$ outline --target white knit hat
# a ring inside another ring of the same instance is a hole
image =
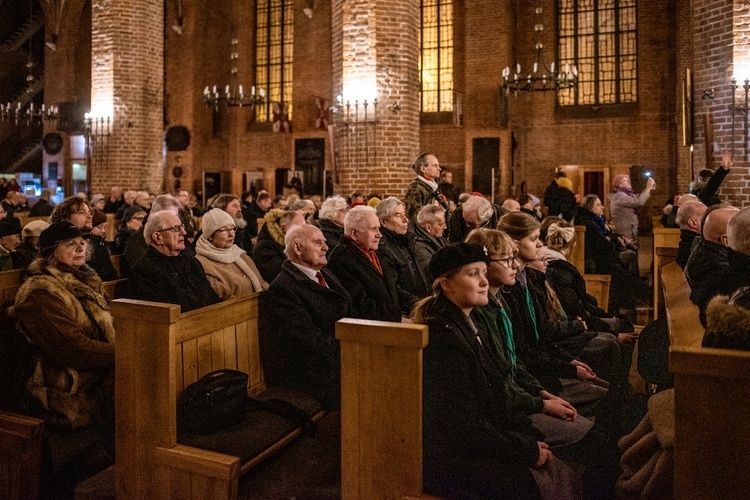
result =
[[[42,231],[48,228],[50,225],[49,223],[43,220],[35,220],[28,223],[23,227],[22,234],[22,238],[31,237],[39,237]]]
[[[201,226],[203,233],[207,239],[213,236],[214,233],[223,226],[231,225],[235,225],[234,219],[228,213],[221,209],[215,208],[203,214]]]

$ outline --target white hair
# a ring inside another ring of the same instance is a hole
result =
[[[346,234],[350,234],[351,229],[363,229],[368,214],[373,214],[377,216],[375,208],[364,205],[353,207],[348,211],[345,217],[344,224],[344,229]]]
[[[348,205],[344,197],[334,195],[329,197],[323,202],[319,211],[319,218],[330,220],[334,219],[337,212],[347,209]]]
[[[175,215],[179,213],[181,206],[179,202],[175,197],[170,194],[161,194],[156,197],[152,203],[151,208],[151,212],[165,211],[169,211]]]
[[[161,211],[152,212],[149,216],[144,228],[144,237],[147,243],[151,244],[152,233],[171,227],[164,222],[167,217],[170,216],[176,217],[176,214],[169,210],[159,210]]]
[[[427,224],[434,223],[439,213],[445,213],[441,206],[435,205],[427,205],[421,208],[417,216],[417,224],[423,227]]]
[[[483,197],[476,196],[472,196],[462,204],[462,209],[463,213],[471,212],[475,210],[477,211],[477,216],[481,222],[485,222],[490,219],[493,213],[492,204]]]
[[[727,242],[729,247],[733,250],[746,255],[750,255],[750,207],[746,207],[732,216],[727,225]]]
[[[375,208],[376,214],[380,220],[386,219],[393,215],[393,214],[399,205],[405,205],[402,201],[395,197],[391,196],[381,201]]]

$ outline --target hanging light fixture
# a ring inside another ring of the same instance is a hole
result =
[[[557,91],[572,88],[577,85],[578,73],[577,67],[566,64],[562,67],[556,66],[554,60],[548,67],[544,60],[543,53],[544,46],[541,40],[544,29],[541,19],[543,11],[542,7],[537,6],[534,11],[537,21],[534,25],[536,40],[535,46],[536,54],[535,60],[530,69],[523,72],[520,64],[516,63],[513,70],[507,66],[502,70],[503,84],[506,93],[522,91],[536,92]]]
[[[230,59],[231,61],[231,79],[229,84],[223,85],[213,85],[212,87],[206,86],[203,92],[204,103],[206,106],[218,111],[220,105],[224,104],[228,107],[247,107],[254,108],[254,106],[264,104],[265,100],[265,90],[261,88],[256,92],[256,86],[252,86],[248,95],[242,85],[237,83],[237,62],[239,58],[239,54],[237,48],[238,42],[237,38],[232,38],[231,43]]]
[[[34,64],[32,56],[32,40],[33,34],[29,34],[28,45],[28,57],[25,66],[27,70],[27,74],[25,79],[27,84],[26,93],[26,98],[20,97],[13,102],[0,103],[0,120],[14,123],[16,127],[25,122],[26,126],[39,125],[43,121],[56,120],[59,114],[59,110],[57,106],[51,106],[47,107],[43,104],[35,107],[33,101],[33,93],[39,90],[35,88],[36,79],[33,73]],[[29,25],[33,25],[33,0],[29,1],[30,22]]]

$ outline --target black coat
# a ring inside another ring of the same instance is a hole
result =
[[[418,300],[427,296],[429,291],[427,281],[408,248],[408,235],[401,235],[381,226],[380,231],[382,235],[378,250],[382,266],[387,266],[397,278],[396,282],[401,309],[403,316],[409,316],[414,303]]]
[[[242,211],[243,217],[249,225],[245,228],[250,238],[258,237],[258,225],[257,220],[262,219],[267,212],[262,210],[260,206],[254,201],[250,205],[243,203]]]
[[[537,441],[544,440],[543,435],[531,426],[531,422],[526,416],[511,410],[504,387],[504,377],[492,361],[487,337],[481,329],[475,333],[461,310],[446,298],[439,296],[428,313],[427,323],[430,333],[430,341],[423,354],[423,434],[425,487],[431,493],[445,494],[450,493],[458,497],[509,498],[536,490],[528,470],[538,459]],[[482,324],[475,318],[474,325]]]
[[[256,243],[252,251],[252,257],[259,271],[266,282],[271,283],[278,275],[281,271],[282,263],[286,260],[286,256],[284,252],[284,246],[275,241],[269,231],[265,224],[260,232]]]
[[[536,293],[530,288],[530,296],[536,322],[539,339],[536,338],[531,312],[526,304],[525,287],[521,282],[523,278],[519,271],[516,283],[511,287],[507,287],[507,293],[503,296],[507,301],[514,330],[514,337],[517,356],[525,365],[529,373],[538,379],[542,385],[551,392],[557,393],[563,390],[559,378],[577,378],[576,366],[570,364],[572,357],[548,338],[543,327],[544,321],[540,311],[544,306],[539,301]],[[535,271],[527,268],[525,272]]]
[[[579,208],[578,204],[576,202],[574,193],[566,188],[559,188],[558,198],[557,202],[560,210],[559,215],[565,220],[569,222],[573,221]]]
[[[354,317],[364,319],[397,322],[401,322],[401,310],[396,282],[397,278],[389,267],[380,262],[384,274],[380,274],[364,253],[356,247],[348,237],[343,237],[335,249],[331,252],[328,267],[337,277],[350,294],[352,298]]]
[[[332,221],[327,219],[319,219],[318,225],[326,240],[326,244],[328,248],[326,255],[330,256],[332,250],[336,247],[343,236],[344,232],[344,228]]]
[[[676,257],[676,261],[681,268],[684,269],[690,256],[694,241],[698,234],[692,231],[681,229],[677,255]]]
[[[546,274],[548,281],[557,295],[563,309],[569,317],[581,317],[587,324],[589,330],[600,332],[606,332],[610,330],[609,325],[599,318],[609,318],[614,317],[600,308],[595,298],[586,292],[585,280],[576,267],[567,261],[561,259],[550,261]],[[621,331],[627,331],[629,328],[621,328]]]
[[[92,252],[90,259],[86,261],[87,265],[96,271],[102,281],[110,281],[119,279],[119,275],[112,264],[109,252],[103,237],[90,235],[88,239]]]
[[[211,286],[200,263],[195,257],[183,254],[173,257],[164,255],[149,245],[145,253],[129,271],[127,297],[133,299],[179,304],[182,313],[221,302],[221,298],[216,293]]]
[[[745,286],[750,286],[750,255],[746,255],[731,249],[727,249],[727,266],[723,273],[712,274],[704,285],[701,294],[702,301],[698,305],[700,309],[700,320],[704,327],[706,326],[705,317],[706,309],[711,298],[717,295],[726,295],[730,296],[738,289]]]
[[[294,388],[312,396],[328,410],[340,409],[340,355],[339,344],[335,337],[335,322],[351,314],[351,298],[335,276],[324,267],[321,271],[329,288],[324,287],[313,281],[289,261],[284,261],[281,272],[270,286],[263,299],[263,306],[259,311],[261,316],[264,368],[264,374],[269,385],[279,384]]]
[[[40,199],[31,207],[29,215],[33,217],[40,216],[50,216],[54,209],[54,205],[48,201],[44,199]]]
[[[13,269],[26,269],[35,258],[39,256],[39,251],[26,242],[21,242],[10,255],[13,263]]]
[[[717,287],[729,269],[729,248],[717,243],[701,239],[695,249],[691,254],[685,267],[684,272],[691,289],[690,300],[702,309],[706,307],[709,301],[716,293]]]
[[[556,216],[560,214],[559,193],[561,189],[554,179],[549,186],[545,190],[543,197],[543,204],[548,207],[548,215],[552,216]]]
[[[585,260],[585,269],[586,273],[597,274],[607,274],[612,275],[623,270],[619,261],[614,244],[609,240],[604,232],[595,220],[595,214],[585,208],[580,207],[575,217],[575,225],[582,225],[586,227],[584,256]]]

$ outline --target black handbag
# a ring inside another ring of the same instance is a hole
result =
[[[246,412],[248,396],[247,392],[248,374],[239,371],[228,369],[222,369],[207,374],[197,381],[185,388],[178,403],[177,410],[177,422],[178,434],[211,434],[239,423],[243,420]]]

